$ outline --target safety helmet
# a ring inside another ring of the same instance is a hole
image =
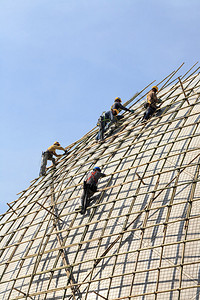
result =
[[[97,171],[101,172],[101,169],[98,167],[94,167],[93,170],[97,170]]]
[[[115,100],[116,101],[122,102],[120,97],[116,97]]]
[[[54,141],[54,145],[60,146],[60,143],[56,141],[55,143]]]
[[[154,86],[151,88],[156,90],[156,92],[158,92],[158,87],[156,86]]]

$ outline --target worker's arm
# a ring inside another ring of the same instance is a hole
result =
[[[158,103],[158,99],[156,93],[154,91],[151,95],[152,100],[157,103]]]
[[[120,103],[118,104],[120,109],[127,111],[131,111],[129,109],[125,107]]]
[[[120,103],[119,104],[119,108],[126,111],[130,112],[134,112],[134,110],[131,110],[127,108]]]
[[[55,151],[53,154],[57,157],[62,157],[62,155],[58,155]]]
[[[107,174],[101,173],[100,172],[101,177],[105,177],[106,175]]]
[[[65,149],[64,148],[60,146],[56,146],[57,151],[58,150],[62,150],[65,151]]]

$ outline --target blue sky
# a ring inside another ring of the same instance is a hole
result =
[[[120,96],[124,102],[152,81],[162,79],[184,62],[186,66],[183,73],[199,60],[200,46],[199,32],[200,6],[200,0],[165,0],[161,1],[145,0],[36,0],[32,1],[22,0],[0,0],[0,92],[1,104],[0,121],[1,138],[0,157],[1,161],[0,176],[0,214],[7,210],[6,204],[17,199],[16,193],[28,187],[31,180],[38,176],[41,157],[41,152],[57,140],[65,147],[81,137],[94,126],[101,112],[109,109],[115,97]]]

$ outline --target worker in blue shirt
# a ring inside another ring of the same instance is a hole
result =
[[[101,142],[104,138],[104,132],[115,122],[125,117],[122,115],[117,115],[119,114],[119,110],[124,110],[133,113],[134,111],[135,110],[131,110],[122,105],[121,102],[122,102],[120,97],[116,97],[114,103],[111,107],[111,110],[103,113],[100,117],[98,121],[99,131],[96,137],[97,142],[99,140],[101,140]]]

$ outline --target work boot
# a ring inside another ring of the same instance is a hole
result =
[[[78,211],[82,209],[82,208],[81,204],[79,207],[74,210],[77,211]]]
[[[98,143],[100,144],[104,143],[104,140],[99,140]]]
[[[148,120],[144,119],[140,122],[142,123],[146,123],[147,121]]]
[[[83,216],[85,213],[85,212],[84,208],[83,209],[82,207],[80,212]]]

